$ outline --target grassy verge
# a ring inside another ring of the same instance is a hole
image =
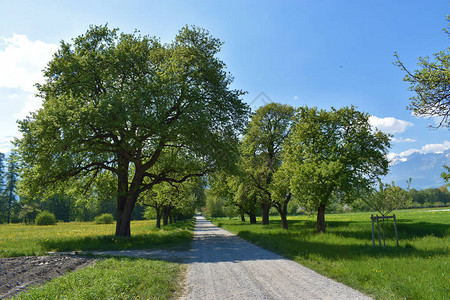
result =
[[[386,223],[386,248],[372,247],[372,239],[370,213],[355,213],[326,216],[327,226],[327,234],[315,234],[315,218],[310,216],[293,217],[289,219],[289,230],[282,230],[279,219],[271,218],[271,225],[249,225],[238,220],[214,219],[214,223],[262,247],[294,260],[323,274],[344,283],[379,299],[444,299],[450,295],[450,262],[448,233],[450,226],[450,212],[444,211],[409,210],[397,212],[400,247],[396,247],[392,222]]]
[[[41,255],[51,251],[80,251],[103,250],[146,249],[156,248],[187,249],[193,236],[194,220],[179,222],[162,227],[164,229],[156,229],[154,221],[131,221],[131,238],[114,238],[115,224],[95,224],[91,222],[81,222],[59,223],[54,226],[41,226],[18,224],[10,224],[0,225],[0,257],[22,256],[29,255]]]
[[[131,226],[132,238],[117,238],[113,236],[115,225],[100,225],[92,223],[59,223],[55,226],[39,226],[19,224],[0,225],[0,257],[44,254],[49,251],[83,251],[106,250],[141,249],[170,249],[183,250],[188,249],[193,236],[194,220],[179,222],[157,229],[154,221],[132,221]],[[98,262],[94,265],[55,279],[41,286],[31,288],[27,291],[16,296],[16,299],[167,299],[174,298],[180,290],[180,282],[186,268],[183,264],[156,260],[133,258],[109,258]]]
[[[40,287],[34,287],[25,292],[18,295],[16,299],[132,299],[167,299],[174,298],[180,288],[178,284],[181,269],[185,267],[179,264],[160,261],[154,261],[146,259],[120,258],[110,258],[96,263],[95,265],[53,280],[50,282]]]

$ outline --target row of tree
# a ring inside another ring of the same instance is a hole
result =
[[[276,104],[271,104],[258,110],[253,117],[240,148],[240,159],[237,172],[220,174],[212,178],[211,196],[217,199],[208,203],[232,203],[240,209],[242,216],[246,212],[250,217],[250,221],[255,222],[254,214],[257,204],[261,205],[263,225],[268,223],[268,212],[270,207],[275,207],[281,216],[283,227],[287,229],[286,210],[293,197],[302,205],[308,209],[317,211],[317,232],[325,231],[324,213],[331,200],[348,204],[358,201],[378,211],[384,215],[397,208],[407,206],[411,203],[426,204],[426,199],[435,199],[438,192],[434,190],[418,191],[405,191],[392,184],[379,184],[379,191],[374,191],[373,186],[380,176],[386,174],[389,165],[385,153],[389,147],[389,137],[378,131],[371,131],[366,115],[356,111],[353,107],[327,111],[302,107],[295,112],[292,108]],[[411,72],[405,67],[396,52],[397,64],[407,74],[403,80],[410,83],[410,90],[415,92],[409,108],[418,116],[432,116],[440,118],[439,127],[449,127],[450,105],[449,97],[450,69],[450,48],[434,54],[434,61],[427,57],[419,58],[419,69]],[[447,172],[442,173],[442,177],[450,184],[450,166],[444,166]],[[449,26],[443,31],[450,37]],[[229,187],[225,190],[221,187],[225,184]],[[440,190],[441,199],[445,192]]]
[[[251,223],[256,222],[255,213],[258,206],[262,209],[262,224],[269,224],[269,212],[272,207],[277,210],[281,218],[283,228],[288,228],[287,219],[288,205],[293,198],[308,209],[317,213],[317,232],[325,232],[325,210],[334,198],[338,197],[341,202],[349,204],[358,198],[369,193],[379,177],[386,174],[388,170],[388,161],[386,157],[389,146],[389,136],[377,130],[372,129],[368,121],[368,115],[358,111],[353,107],[334,109],[327,111],[316,108],[302,107],[296,109],[288,105],[270,103],[258,109],[252,117],[239,148],[240,158],[236,168],[233,172],[220,172],[210,176],[210,197],[224,198],[226,203],[231,203],[239,208],[242,215],[247,214]]]
[[[198,27],[184,27],[171,43],[163,44],[155,37],[121,33],[106,26],[91,26],[87,32],[68,43],[63,41],[44,71],[45,83],[36,85],[44,106],[18,123],[22,138],[15,140],[15,152],[19,158],[21,203],[43,202],[58,191],[73,197],[78,204],[87,198],[116,197],[116,236],[131,236],[130,223],[135,206],[141,202],[155,209],[157,217],[170,218],[170,211],[176,211],[181,198],[186,200],[194,193],[195,179],[209,175],[210,196],[227,198],[254,222],[256,206],[262,210],[264,225],[269,222],[269,211],[273,206],[279,213],[286,229],[287,208],[294,197],[301,205],[317,212],[317,232],[325,232],[325,210],[334,198],[348,204],[368,193],[379,177],[388,171],[387,150],[389,146],[389,136],[370,127],[367,115],[351,107],[327,110],[305,107],[298,108],[272,103],[257,110],[248,124],[250,109],[239,97],[245,92],[231,89],[232,77],[226,70],[225,65],[217,56],[223,43]],[[435,54],[436,64],[426,59],[420,60],[423,69],[405,77],[418,96],[412,99],[412,108],[416,113],[442,116],[444,125],[448,125],[448,53]],[[399,59],[398,65],[406,70]]]
[[[422,190],[411,189],[409,190],[404,190],[394,185],[395,189],[399,189],[405,197],[404,199],[397,197],[395,205],[396,209],[421,208],[442,207],[450,206],[450,193],[445,185],[438,188],[430,188]],[[389,196],[384,195],[381,199],[383,206],[377,206],[374,202],[377,198],[380,200],[379,190],[375,190],[364,198],[358,198],[350,204],[343,203],[338,197],[333,197],[326,209],[326,213],[337,213],[356,212],[373,211],[380,212],[376,209],[383,211],[387,211],[382,207],[389,207]],[[209,196],[207,196],[204,212],[208,217],[236,217],[241,211],[238,206],[234,205],[232,201],[230,203],[229,198]],[[300,205],[294,198],[287,206],[287,215],[298,215],[315,213],[315,211],[308,211],[306,207]],[[255,211],[257,216],[262,215],[261,207],[256,206]],[[268,215],[278,215],[278,212],[273,207]],[[246,221],[245,216],[241,216],[241,220]]]

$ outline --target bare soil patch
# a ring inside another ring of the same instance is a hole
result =
[[[30,285],[39,285],[57,277],[61,276],[70,271],[77,270],[95,263],[94,258],[71,255],[53,255],[49,256],[34,256],[22,257],[0,258],[0,299],[12,297],[19,292],[26,290]]]

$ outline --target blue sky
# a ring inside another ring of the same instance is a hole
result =
[[[138,28],[141,33],[160,37],[163,42],[170,42],[181,27],[187,24],[205,28],[214,36],[225,42],[220,55],[235,79],[232,87],[249,92],[242,98],[256,108],[269,100],[299,106],[305,105],[326,108],[354,105],[373,116],[372,122],[381,129],[394,135],[390,157],[406,159],[409,154],[415,152],[428,153],[450,149],[450,139],[447,129],[431,130],[426,124],[434,124],[434,119],[416,119],[406,108],[413,93],[407,90],[408,84],[402,81],[404,73],[393,64],[395,51],[397,51],[405,65],[414,71],[419,56],[427,56],[449,47],[449,39],[442,29],[448,25],[444,18],[450,13],[448,0],[416,1],[315,1],[91,1],[0,1],[0,152],[9,152],[11,138],[19,136],[16,120],[21,119],[40,106],[40,100],[34,97],[33,83],[42,81],[41,72],[62,40],[68,41],[86,31],[91,24],[99,25],[108,23],[110,27],[119,27],[121,31],[131,32]]]

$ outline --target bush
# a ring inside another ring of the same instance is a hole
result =
[[[96,224],[110,224],[114,223],[114,218],[112,214],[106,213],[101,215],[100,215],[96,217],[95,218],[94,220]]]
[[[54,214],[48,211],[41,211],[36,217],[35,221],[36,225],[54,225],[58,222],[56,222],[56,218]]]

